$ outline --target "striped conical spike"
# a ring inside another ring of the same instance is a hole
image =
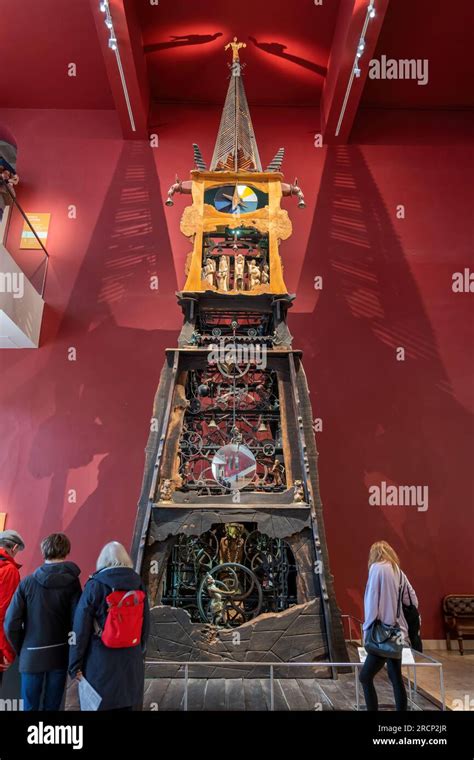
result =
[[[277,152],[269,165],[267,166],[266,171],[275,172],[280,171],[281,166],[284,156],[285,148],[280,148]]]
[[[211,164],[211,171],[230,170],[237,171],[241,170],[262,171],[260,159],[241,74],[242,67],[236,60],[231,67],[231,76],[212,159]]]
[[[203,159],[199,146],[197,144],[193,144],[194,161],[196,168],[202,171],[207,171],[207,166]]]

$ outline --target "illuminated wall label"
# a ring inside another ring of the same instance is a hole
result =
[[[26,214],[31,225],[33,227],[44,246],[46,246],[51,215],[50,213],[35,213],[31,212]],[[33,232],[25,221],[22,231],[21,237],[20,248],[25,249],[40,249],[41,247]]]

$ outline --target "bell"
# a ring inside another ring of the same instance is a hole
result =
[[[209,430],[210,429],[212,428],[214,429],[218,427],[218,426],[214,418],[212,418],[208,425]]]
[[[260,422],[257,430],[259,431],[257,432],[267,432],[267,426],[265,422],[260,417]]]

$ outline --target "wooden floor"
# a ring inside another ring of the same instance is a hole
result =
[[[187,710],[192,711],[270,711],[270,683],[268,679],[244,679],[240,678],[194,679],[190,678],[188,688],[188,701]],[[274,679],[274,711],[356,710],[356,689],[353,675],[344,674],[336,680],[328,679]],[[184,710],[184,678],[157,678],[145,680],[144,710],[173,711]],[[387,677],[379,674],[376,678],[376,687],[379,698],[379,710],[394,710],[393,693]],[[409,709],[422,710],[439,710],[437,706],[420,694],[414,700],[416,705],[409,705]],[[365,706],[361,687],[359,691],[360,705],[359,709],[364,710]]]
[[[320,678],[274,678],[274,711],[341,710],[357,710],[357,703],[355,677],[353,673],[339,673],[338,679]],[[192,711],[228,710],[241,711],[266,711],[270,709],[270,682],[268,678],[193,678],[189,678],[187,710]],[[184,678],[146,678],[145,683],[144,710],[172,711],[184,710]],[[385,668],[375,678],[380,710],[395,710],[393,691]],[[415,695],[412,691],[413,703],[409,703],[409,710],[440,710],[440,705],[436,698],[430,699],[430,689],[423,688],[418,677],[419,692]],[[348,643],[348,651],[351,661],[358,661],[357,646]],[[359,710],[365,710],[365,703],[361,686],[359,683]],[[430,671],[435,678],[435,669],[424,668],[422,673],[426,677]]]
[[[357,710],[356,685],[353,673],[343,673],[337,679],[321,678],[280,678],[274,680],[274,711]],[[192,711],[270,711],[270,682],[268,678],[189,678],[187,710]],[[184,677],[171,678],[163,676],[145,679],[144,710],[163,711],[184,711]],[[462,657],[455,652],[429,652],[435,659],[442,661],[445,669],[446,696],[447,708],[452,707],[452,698],[464,699],[468,689],[469,669],[474,669],[474,656],[469,654]],[[439,699],[438,670],[434,668],[419,668],[417,677],[418,691],[416,695],[412,692],[413,704],[409,703],[409,710],[436,711],[440,709]],[[385,669],[374,678],[381,710],[394,710],[393,692]],[[68,686],[66,710],[79,710],[76,682]],[[359,684],[359,710],[366,710],[362,689]],[[355,660],[357,656],[356,646],[347,645],[351,660]],[[453,674],[459,669],[458,679]]]

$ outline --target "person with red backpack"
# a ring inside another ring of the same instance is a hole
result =
[[[14,560],[17,553],[25,548],[24,542],[20,535],[14,530],[5,530],[0,533],[0,685],[3,671],[10,666],[15,659],[16,655],[14,650],[7,638],[4,628],[4,623],[7,610],[18,586],[20,582],[20,575],[19,570],[21,566]]]
[[[99,710],[130,710],[142,707],[144,687],[144,657],[149,628],[149,606],[145,588],[140,577],[133,569],[133,563],[126,550],[120,543],[113,541],[104,546],[97,561],[97,570],[87,581],[75,612],[69,658],[69,673],[72,678],[85,678],[101,698]]]

